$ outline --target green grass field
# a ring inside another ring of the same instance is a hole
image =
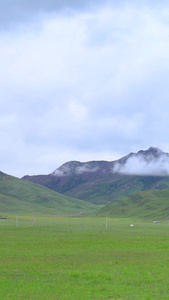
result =
[[[106,231],[106,218],[63,218],[35,217],[37,218],[19,216],[18,218],[2,215],[0,221],[0,299],[45,299],[74,300],[97,299],[128,299],[132,300],[141,299],[150,299],[155,300],[168,299],[169,291],[169,224],[167,221],[156,224],[153,223],[127,219],[126,220],[108,219]],[[131,221],[135,227],[130,227]]]

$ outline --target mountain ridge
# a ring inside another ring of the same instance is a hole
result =
[[[128,159],[134,157],[142,156],[146,158],[145,159],[149,158],[150,159],[155,158],[153,159],[158,158],[163,155],[168,156],[169,158],[169,154],[164,152],[158,148],[156,147],[149,147],[149,149],[147,150],[140,150],[136,153],[132,152],[125,156],[119,159],[113,161],[99,160],[89,161],[85,162],[75,161],[70,161],[65,163],[48,175],[54,175],[65,176],[70,175],[76,173],[91,172],[96,171],[101,168],[97,165],[102,165],[102,170],[108,170],[112,173],[114,165],[118,163],[123,164],[125,164]],[[91,168],[94,167],[93,169]]]
[[[60,193],[76,198],[97,204],[105,205],[111,202],[116,201],[122,197],[128,196],[135,192],[150,189],[163,189],[169,187],[169,154],[164,152],[156,147],[151,147],[147,150],[140,150],[136,153],[131,153],[117,160],[108,162],[103,160],[99,161],[90,161],[86,162],[72,161],[66,163],[61,166],[48,175],[44,175],[24,176],[23,179],[43,185]]]

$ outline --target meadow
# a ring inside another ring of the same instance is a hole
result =
[[[127,219],[114,219],[108,218],[106,227],[106,218],[97,218],[79,217],[71,218],[11,216],[1,216],[0,223],[0,299],[29,299],[82,300],[93,299],[97,300],[106,299],[126,299],[135,300],[139,299],[146,300],[151,299],[155,300],[168,299],[169,291],[169,225],[168,220],[155,224],[151,221],[143,221]],[[133,228],[129,225],[133,223]]]

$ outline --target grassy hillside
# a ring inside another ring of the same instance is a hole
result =
[[[154,190],[134,193],[134,194],[127,197],[123,198],[116,202],[108,205],[103,208],[97,213],[96,214],[100,216],[124,217],[155,219],[164,219],[169,218],[169,189],[165,189],[163,190]]]
[[[154,189],[163,190],[161,189],[169,188],[169,177],[151,176],[134,176],[128,175],[115,174],[93,181],[94,182],[89,182],[79,185],[75,188],[71,189],[64,193],[65,195],[88,201],[92,203],[99,204],[107,204],[111,202],[114,202],[122,198],[130,195],[136,192],[149,190]]]
[[[105,205],[111,202],[113,202],[127,195],[129,195],[137,191],[144,189],[144,185],[140,177],[136,176],[125,176],[118,174],[114,175],[113,173],[112,175],[106,176],[103,178],[90,182],[89,182],[79,185],[75,188],[71,189],[64,193],[65,195],[81,199],[88,201],[92,203],[101,204],[105,204]]]
[[[71,198],[60,194],[56,192],[44,187],[25,180],[19,179],[15,177],[10,176],[0,172],[0,213],[37,213],[61,215],[71,214],[75,214],[81,212],[91,212],[99,208],[92,204],[76,199]]]
[[[91,203],[105,205],[114,202],[123,197],[128,196],[136,192],[148,190],[153,189],[162,189],[169,188],[169,177],[151,176],[141,176],[127,175],[108,173],[99,173],[97,174],[91,173],[86,174],[76,174],[69,176],[58,177],[50,175],[29,176],[25,176],[24,179],[40,184],[58,192],[71,197],[87,201]]]

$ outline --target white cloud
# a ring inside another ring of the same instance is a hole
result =
[[[73,122],[78,123],[82,121],[85,121],[86,117],[87,119],[88,110],[86,106],[82,104],[78,103],[74,101],[73,101],[69,103],[69,110],[70,118]]]
[[[118,163],[115,166],[112,172],[130,175],[140,175],[163,176],[169,176],[169,157],[167,156],[163,156],[156,159],[155,160],[147,161],[146,162],[145,158],[141,155],[138,156],[129,158],[125,164],[123,165],[122,165]]]
[[[169,130],[167,113],[169,108],[168,96],[169,40],[168,42],[169,24],[168,5],[161,3],[159,7],[133,3],[129,1],[123,1],[120,6],[111,4],[73,12],[69,15],[65,13],[46,10],[41,14],[38,9],[37,21],[23,22],[12,30],[1,31],[0,44],[0,108],[2,116],[1,122],[1,141],[7,158],[0,162],[4,169],[15,175],[21,176],[27,173],[47,173],[69,159],[83,161],[97,158],[105,160],[114,160],[115,156],[125,155],[129,152],[148,147],[154,144],[167,151],[169,149],[168,138]],[[4,157],[1,148],[0,156]]]
[[[57,176],[65,176],[72,175],[72,173],[77,174],[82,174],[86,172],[96,172],[98,169],[98,167],[92,167],[87,164],[89,163],[85,163],[82,165],[78,162],[71,162],[69,163],[65,165],[65,164],[59,168],[54,171],[53,174]]]

